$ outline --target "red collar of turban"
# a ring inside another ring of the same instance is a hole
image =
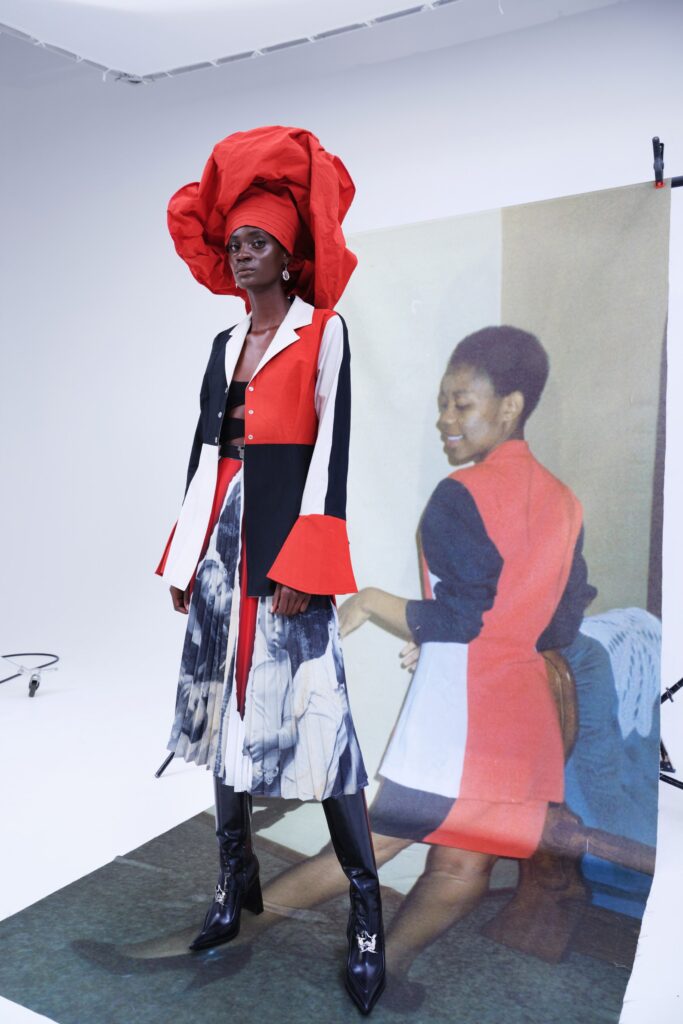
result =
[[[236,295],[246,299],[246,292],[236,285],[224,246],[234,230],[246,225],[262,228],[278,239],[291,256],[289,290],[319,308],[332,308],[341,296],[358,260],[347,248],[341,226],[356,189],[340,158],[327,152],[312,133],[298,128],[270,126],[230,135],[215,146],[199,181],[186,185],[173,195],[168,206],[168,225],[177,251],[197,280],[215,293]]]

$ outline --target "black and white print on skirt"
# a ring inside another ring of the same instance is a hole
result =
[[[259,795],[314,800],[353,793],[368,783],[349,707],[336,608],[330,597],[313,597],[306,611],[292,617],[272,613],[272,597],[259,597],[253,655],[247,683],[244,717],[239,714],[234,683],[236,645],[239,622],[239,562],[241,527],[241,471],[230,481],[223,505],[198,571],[190,605],[177,692],[175,718],[168,748],[179,756],[207,767],[227,784]]]

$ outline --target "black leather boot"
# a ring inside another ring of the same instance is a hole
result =
[[[190,945],[191,950],[196,951],[231,941],[238,935],[242,907],[258,915],[264,910],[259,879],[259,864],[252,847],[250,822],[251,818],[251,795],[244,793],[236,793],[232,787],[224,785],[219,779],[214,778],[216,814],[216,833],[219,841],[220,873],[213,900],[207,913],[202,930]]]
[[[364,793],[360,790],[357,794],[324,800],[323,805],[334,849],[341,866],[350,882],[350,911],[347,929],[349,947],[346,974],[346,987],[352,999],[364,1014],[369,1014],[385,987],[385,959],[380,888],[368,820]]]

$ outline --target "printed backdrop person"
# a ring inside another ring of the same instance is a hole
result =
[[[568,854],[584,840],[579,882],[592,904],[632,916],[618,919],[633,941],[649,888],[656,830],[663,455],[663,353],[666,329],[669,197],[647,184],[367,234],[352,239],[361,269],[342,306],[348,319],[361,324],[361,346],[353,368],[355,392],[352,444],[363,450],[369,436],[383,458],[352,460],[349,513],[358,584],[415,599],[421,595],[414,530],[438,482],[454,470],[445,459],[437,429],[436,393],[447,359],[461,337],[488,324],[505,323],[536,333],[550,355],[550,373],[546,392],[529,423],[527,437],[533,454],[576,494],[582,506],[589,581],[598,590],[571,648],[556,632],[555,640],[572,672],[578,710],[578,733],[565,770],[564,799],[556,794],[554,809],[576,812],[580,819],[559,842]],[[388,633],[368,626],[345,642],[351,687],[371,678],[382,682],[371,703],[381,711],[361,735],[380,772],[406,783],[410,770],[397,742],[408,726],[415,687],[397,661],[400,644]],[[422,738],[435,762],[440,737],[463,725],[438,719]],[[385,878],[404,876],[422,863],[414,848],[398,856]],[[380,358],[362,341],[380,336],[387,339]],[[451,799],[458,793],[456,778],[449,784],[437,791]],[[410,804],[403,802],[405,836],[411,834]],[[552,843],[549,823],[541,849]],[[427,842],[450,841],[436,832]]]

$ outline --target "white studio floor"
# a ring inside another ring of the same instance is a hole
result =
[[[170,671],[176,652],[169,652],[168,665],[155,667],[138,662],[136,674],[123,672],[112,662],[104,667],[83,662],[63,651],[60,671],[45,674],[36,698],[28,699],[26,679],[18,679],[0,686],[0,768],[3,780],[0,811],[4,825],[0,919],[16,912],[206,808],[210,802],[210,781],[205,772],[183,763],[173,763],[161,781],[153,776],[164,755],[164,745],[176,683]],[[679,845],[683,827],[683,792],[662,784],[660,795],[660,832],[654,885],[643,926],[636,963],[622,1016],[622,1024],[679,1024],[682,985],[679,962],[683,941],[683,883],[681,879]],[[303,814],[297,811],[297,837],[288,826],[286,842],[310,854],[324,842],[323,816],[310,804]],[[383,879],[399,889],[406,889],[420,869],[423,849],[416,846],[390,864]],[[683,769],[683,746],[673,727],[680,716],[664,707],[663,728],[673,761]],[[0,1023],[19,1024],[46,1019],[0,997]],[[273,838],[282,840],[282,822],[271,829]]]

